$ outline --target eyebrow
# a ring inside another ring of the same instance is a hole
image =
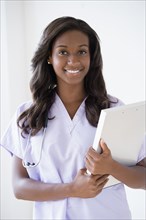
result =
[[[79,47],[89,47],[89,45],[85,44],[81,44],[83,45],[79,45]],[[58,45],[57,48],[59,47],[63,47],[67,48],[69,46],[63,45]]]

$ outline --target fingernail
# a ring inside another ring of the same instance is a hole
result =
[[[101,140],[104,145],[105,143],[105,142],[102,138]]]

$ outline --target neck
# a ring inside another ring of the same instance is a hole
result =
[[[64,87],[63,89],[60,89],[58,85],[57,92],[59,96],[63,102],[63,103],[67,103],[82,102],[84,99],[86,95],[85,92],[84,88],[80,86],[74,85],[75,86],[71,86],[67,88]]]

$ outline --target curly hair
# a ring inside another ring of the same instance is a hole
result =
[[[33,100],[32,105],[19,116],[17,122],[18,126],[22,129],[22,133],[27,134],[31,131],[31,135],[34,135],[45,126],[46,122],[46,118],[49,120],[53,120],[53,118],[48,118],[47,117],[52,105],[55,100],[55,96],[56,92],[53,85],[57,84],[56,76],[52,65],[48,65],[47,60],[52,50],[52,46],[55,40],[62,34],[70,30],[78,30],[82,32],[88,36],[89,40],[90,62],[90,67],[88,72],[84,79],[84,86],[87,97],[85,101],[85,108],[86,116],[88,120],[91,125],[96,127],[98,122],[101,109],[108,108],[110,107],[110,101],[107,94],[105,83],[102,72],[103,65],[101,52],[100,45],[100,40],[97,34],[85,21],[71,17],[59,17],[53,21],[47,26],[43,32],[42,36],[37,49],[32,59],[32,68],[33,74],[30,83],[30,88],[32,95]]]

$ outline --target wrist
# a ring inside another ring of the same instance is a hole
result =
[[[75,190],[74,183],[72,182],[68,184],[68,197],[76,197],[75,194]]]
[[[118,163],[117,161],[113,159],[110,167],[109,174],[113,176],[114,176],[117,171]]]

